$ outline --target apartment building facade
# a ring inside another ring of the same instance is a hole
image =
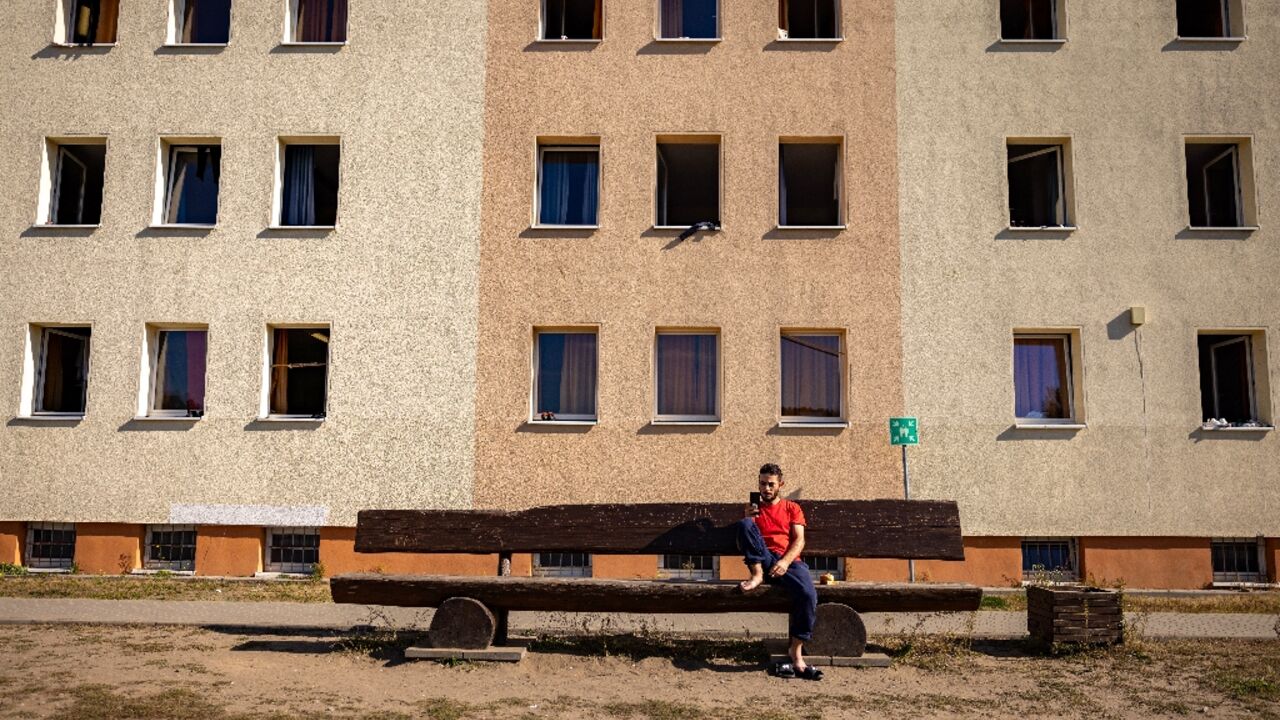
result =
[[[913,496],[959,500],[966,537],[966,561],[916,563],[919,578],[1007,585],[1041,573],[1149,588],[1273,582],[1280,557],[1280,511],[1269,364],[1276,264],[1265,217],[1278,200],[1274,102],[1267,90],[1280,65],[1280,14],[1238,1],[1145,0],[1106,8],[1073,1],[788,0],[738,5],[723,0],[446,2],[420,7],[364,0],[60,0],[29,3],[6,30],[5,106],[30,109],[0,117],[0,147],[7,149],[1,212],[0,391],[12,409],[0,432],[0,562],[109,573],[162,569],[212,575],[323,571],[492,572],[492,557],[359,555],[351,548],[359,508],[518,508],[551,503],[725,501],[744,497],[761,462],[780,462],[797,499],[901,497],[900,458],[885,436],[889,416],[918,415],[923,443],[911,451]],[[517,557],[515,572],[616,577],[737,578],[740,560],[696,557],[606,557],[548,553]],[[813,566],[859,580],[905,579],[905,562],[811,557]],[[430,28],[410,53],[403,48],[404,27]]]

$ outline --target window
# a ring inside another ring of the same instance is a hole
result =
[[[659,557],[659,577],[667,579],[702,580],[716,580],[718,576],[719,559],[715,556],[709,555],[696,555],[664,554]]]
[[[597,416],[597,333],[593,330],[567,330],[563,331],[537,331],[535,337],[535,358],[534,419],[594,421]]]
[[[659,138],[657,145],[657,193],[656,200],[657,214],[655,225],[659,227],[687,227],[704,221],[720,225],[720,147],[718,137]]]
[[[73,566],[76,537],[75,525],[68,523],[33,522],[28,524],[26,555],[25,563],[29,569],[69,569]]]
[[[811,575],[815,581],[822,575],[828,573],[832,574],[836,580],[844,580],[844,559],[840,557],[828,556],[812,556],[806,555],[799,558],[808,566]]]
[[[68,44],[87,45],[114,44],[117,40],[117,23],[119,12],[119,0],[60,0],[60,11],[59,20],[60,34],[57,41]]]
[[[719,334],[694,331],[660,331],[656,338],[656,421],[680,421],[707,422],[719,420],[719,390],[718,383],[719,369]]]
[[[341,44],[347,41],[347,28],[348,0],[290,0],[290,9],[286,24],[286,43],[318,44],[331,43]]]
[[[181,572],[194,571],[194,560],[196,548],[196,528],[191,525],[148,525],[147,529],[144,568],[152,570],[164,570]]]
[[[842,225],[841,200],[841,144],[837,141],[804,141],[800,142],[782,142],[779,146],[779,200],[780,225],[784,227],[831,227]]]
[[[195,45],[223,45],[229,43],[231,0],[171,0],[171,17],[168,44]]]
[[[296,141],[282,139],[280,149],[280,170],[277,218],[279,226],[306,227],[332,227],[336,225],[341,149],[337,138],[303,138]]]
[[[274,527],[267,530],[267,556],[265,566],[266,571],[270,572],[310,574],[319,560],[319,534],[317,528],[296,528]]]
[[[320,419],[326,415],[327,375],[330,333],[328,327],[272,327],[268,333],[271,340],[270,353],[268,410],[270,417],[301,419]]]
[[[539,147],[537,225],[555,227],[569,226],[594,227],[597,223],[600,176],[600,154],[598,145],[544,145]]]
[[[590,577],[593,573],[590,553],[545,552],[533,554],[533,576],[538,577]]]
[[[1242,18],[1243,14],[1243,0],[1177,0],[1177,37],[1185,39],[1220,39],[1242,37],[1244,33]]]
[[[1257,392],[1255,386],[1260,374],[1257,370],[1264,365],[1259,361],[1265,346],[1263,335],[1248,333],[1217,334],[1203,333],[1197,336],[1198,346],[1202,411],[1206,427],[1256,427],[1262,425]]]
[[[719,39],[719,0],[658,0],[659,4],[660,39]]]
[[[1245,139],[1223,141],[1219,138],[1197,139],[1187,139],[1185,148],[1189,213],[1191,227],[1208,228],[1239,228],[1253,225],[1252,178],[1252,161],[1249,141]]]
[[[1010,141],[1007,147],[1010,228],[1057,228],[1071,226],[1068,204],[1067,152],[1064,144],[1028,144]]]
[[[1027,538],[1021,542],[1023,580],[1047,580],[1051,582],[1071,582],[1079,579],[1076,543],[1074,539],[1036,538]]]
[[[543,0],[543,13],[541,39],[548,40],[598,40],[602,38],[602,0]]]
[[[182,328],[148,327],[147,331],[150,360],[145,402],[142,414],[154,417],[201,417],[204,413],[204,405],[207,347],[207,330],[203,328]]]
[[[1027,421],[1031,424],[1046,423],[1069,423],[1075,419],[1071,336],[1064,334],[1016,334],[1014,340],[1014,370],[1016,417],[1018,421]]]
[[[189,144],[165,141],[161,143],[163,190],[162,201],[156,221],[160,224],[210,226],[217,224],[219,198],[221,145],[211,143]]]
[[[32,414],[37,415],[79,417],[86,412],[89,369],[91,328],[67,326],[31,326],[31,337],[34,365]]]
[[[779,38],[784,39],[806,39],[829,40],[840,39],[840,0],[779,0]]]
[[[1001,40],[1030,40],[1041,41],[1062,39],[1061,29],[1064,25],[1061,13],[1064,0],[1000,0]]]
[[[1260,538],[1223,538],[1211,540],[1213,583],[1266,583],[1265,547]]]
[[[42,182],[42,197],[47,198],[47,203],[42,202],[38,223],[54,225],[96,225],[100,224],[105,174],[105,139],[75,139],[65,141],[49,140],[46,144],[46,160],[42,173],[48,182]]]
[[[781,418],[783,422],[818,422],[839,420],[844,417],[842,380],[844,363],[842,334],[834,332],[784,331],[781,335]]]

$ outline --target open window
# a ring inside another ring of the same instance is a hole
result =
[[[280,140],[276,224],[283,227],[315,227],[330,228],[336,225],[339,191],[341,149],[338,138],[305,137]]]
[[[1023,581],[1032,582],[1073,582],[1079,580],[1079,565],[1076,541],[1072,538],[1026,538],[1021,541]]]
[[[658,0],[659,10],[659,38],[666,40],[713,40],[720,38],[719,11],[719,0]]]
[[[269,327],[269,350],[267,418],[289,420],[322,419],[326,416],[330,333],[328,326],[307,326],[303,327]]]
[[[86,326],[51,326],[33,325],[29,327],[28,344],[29,380],[23,389],[20,415],[75,418],[81,417],[86,413],[90,357],[91,328]]]
[[[781,403],[780,418],[783,423],[825,423],[838,422],[844,419],[844,391],[843,380],[845,361],[842,333],[837,332],[790,330],[781,332]]]
[[[1213,582],[1225,584],[1250,584],[1267,582],[1267,574],[1265,544],[1262,538],[1213,538],[1211,544]]]
[[[1194,228],[1245,228],[1254,224],[1254,212],[1252,192],[1252,168],[1251,145],[1247,139],[1187,139],[1185,148],[1190,226]]]
[[[231,0],[171,0],[169,31],[167,43],[171,45],[224,45],[229,43],[231,15]]]
[[[100,224],[104,190],[106,139],[92,138],[63,139],[50,139],[46,141],[44,162],[42,168],[41,198],[37,219],[38,224],[76,226],[95,226]]]
[[[1047,143],[1015,141],[1011,140],[1007,145],[1007,170],[1009,201],[1009,225],[1013,228],[1066,228],[1072,225],[1069,145],[1064,142]]]
[[[1072,333],[1042,333],[1026,332],[1014,334],[1014,372],[1015,418],[1018,425],[1072,425],[1084,421],[1079,408],[1078,385],[1078,338]]]
[[[148,326],[146,332],[146,353],[139,416],[162,418],[198,418],[204,415],[207,353],[207,328],[200,326]]]
[[[589,228],[597,226],[600,185],[600,147],[594,143],[588,144],[538,144],[536,225],[544,227],[578,227]]]
[[[568,329],[564,330],[540,330],[535,332],[535,361],[533,421],[594,421],[597,416],[597,335],[595,329]]]
[[[119,0],[59,0],[56,36],[57,43],[88,46],[95,45],[108,45],[116,43],[119,12]]]
[[[843,226],[841,143],[836,139],[780,141],[779,150],[779,226],[784,227],[811,227],[826,228]]]
[[[779,0],[779,38],[797,40],[837,40],[841,38],[840,17],[840,0]]]
[[[1270,418],[1269,393],[1265,392],[1267,377],[1266,370],[1265,337],[1260,331],[1252,332],[1202,332],[1197,336],[1198,346],[1202,418],[1206,429],[1268,427]]]
[[[74,563],[76,532],[74,524],[68,523],[33,522],[28,524],[24,559],[27,568],[34,570],[70,570]]]
[[[544,40],[555,40],[578,41],[600,40],[602,36],[602,0],[542,0],[542,24],[540,38]]]
[[[532,573],[534,577],[592,577],[592,556],[588,553],[564,552],[542,552],[533,554]]]
[[[720,414],[719,362],[719,333],[704,331],[659,331],[656,336],[655,351],[656,422],[718,422]]]
[[[347,40],[348,0],[289,0],[289,12],[287,17],[285,42],[297,44],[344,44]]]
[[[719,557],[711,555],[664,554],[659,556],[658,577],[665,579],[696,580],[712,581],[718,579]]]
[[[194,525],[148,525],[146,531],[146,541],[143,568],[150,570],[161,570],[173,572],[193,572],[195,568],[195,560],[197,531]]]
[[[1177,36],[1181,39],[1235,39],[1244,37],[1243,14],[1243,0],[1176,0],[1177,22]]]
[[[1062,40],[1065,23],[1063,12],[1065,0],[1000,0],[1001,39],[1007,41],[1051,41]]]
[[[656,227],[685,228],[700,222],[710,222],[718,226],[720,222],[720,146],[718,137],[703,136],[658,137],[657,150]]]
[[[264,569],[268,572],[296,574],[311,574],[319,560],[319,532],[316,528],[298,527],[272,527],[267,529],[266,555]]]
[[[163,184],[157,189],[157,208],[152,223],[158,225],[215,226],[218,218],[221,156],[221,145],[215,142],[166,140],[161,142],[158,181]]]

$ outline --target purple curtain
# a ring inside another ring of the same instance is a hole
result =
[[[678,38],[682,37],[683,25],[682,19],[683,13],[683,0],[661,0],[661,38]]]
[[[1017,418],[1032,418],[1065,419],[1070,417],[1070,407],[1067,395],[1067,358],[1068,344],[1066,338],[1017,338],[1014,348],[1015,402]]]
[[[717,395],[717,335],[663,334],[658,336],[657,353],[657,371],[658,403],[657,411],[659,415],[716,416]]]
[[[781,348],[782,399],[781,416],[790,417],[839,418],[841,409],[840,354],[840,337],[831,335],[783,335]]]
[[[301,42],[345,42],[347,25],[347,0],[297,0],[296,39]]]
[[[560,392],[560,414],[581,415],[595,415],[597,360],[596,356],[597,346],[595,334],[579,333],[564,334],[564,345]]]

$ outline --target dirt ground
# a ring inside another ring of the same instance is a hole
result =
[[[402,649],[418,638],[403,633],[279,635],[187,628],[13,625],[0,627],[0,718],[246,718],[341,717],[364,719],[421,718],[448,720],[507,718],[682,720],[707,718],[802,719],[861,717],[1135,717],[1280,718],[1280,641],[1139,642],[1121,649],[1045,656],[1020,643],[973,645],[956,639],[900,636],[876,639],[895,659],[891,669],[829,669],[823,682],[769,678],[763,671],[764,655],[759,643],[651,637],[541,638],[520,664],[404,662]]]

